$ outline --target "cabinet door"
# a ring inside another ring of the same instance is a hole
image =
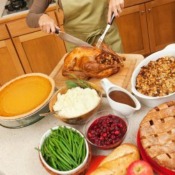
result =
[[[21,64],[17,55],[14,47],[11,40],[10,39],[6,39],[8,40],[0,41],[0,86],[7,82],[8,81],[16,77],[17,76],[24,74],[24,72],[22,68]]]
[[[10,37],[6,27],[5,24],[1,24],[0,27],[0,40],[3,40],[11,38]]]
[[[122,41],[123,45],[124,52],[126,53],[130,53],[147,54],[150,52],[149,46],[149,42],[147,26],[146,15],[145,10],[145,6],[143,5],[136,5],[136,6],[125,8],[119,18],[116,18],[116,21],[118,26]]]
[[[167,45],[175,42],[175,0],[156,0],[145,4],[146,5],[148,21],[149,36],[150,40],[151,51],[154,52],[158,50],[162,49]]]
[[[136,5],[147,2],[151,1],[153,0],[125,0],[124,2],[124,6],[127,7]]]
[[[39,32],[35,32],[30,34],[28,34],[13,38],[13,40],[23,66],[26,73],[35,72],[39,72],[47,74],[50,74],[54,68],[66,52],[65,48],[64,43],[60,38],[53,34],[45,34],[44,32],[40,31]]]

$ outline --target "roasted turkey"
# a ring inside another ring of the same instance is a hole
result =
[[[83,46],[81,47],[77,47],[70,52],[65,58],[62,73],[63,76],[67,76],[70,77],[70,75],[74,75],[79,78],[84,79],[88,79],[92,77],[95,78],[101,78],[108,77],[113,74],[117,73],[120,69],[120,68],[124,66],[123,62],[125,58],[120,56],[110,49],[106,47],[103,47],[103,49],[101,49],[94,47],[87,47]]]

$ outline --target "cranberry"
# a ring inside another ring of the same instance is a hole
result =
[[[111,148],[118,145],[122,142],[124,136],[127,130],[127,126],[125,121],[116,115],[108,114],[108,115],[97,118],[90,126],[88,129],[87,134],[87,136],[90,142],[102,148]]]

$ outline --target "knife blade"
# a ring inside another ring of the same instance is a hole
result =
[[[56,28],[55,34],[61,38],[63,40],[74,44],[78,46],[83,46],[94,47],[88,43],[84,41],[69,34],[65,32],[63,32]]]

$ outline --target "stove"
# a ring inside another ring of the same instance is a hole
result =
[[[29,9],[33,2],[33,0],[7,0],[7,2],[4,8],[4,10],[2,14],[2,17],[7,15],[19,12],[24,11]],[[56,1],[57,0],[52,0],[52,3],[55,3]]]
[[[5,6],[4,11],[2,15],[3,16],[14,13],[24,11],[29,9],[28,2],[29,1],[23,0],[7,0],[7,2]]]

